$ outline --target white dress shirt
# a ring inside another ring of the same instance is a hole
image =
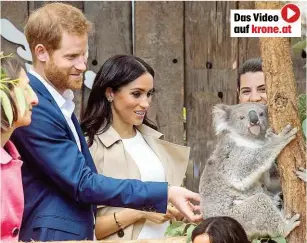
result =
[[[32,69],[28,72],[31,74],[41,81],[42,83],[47,89],[59,107],[67,122],[72,132],[77,143],[77,145],[80,151],[81,151],[81,149],[80,140],[75,127],[71,118],[75,108],[75,104],[73,101],[74,95],[72,90],[68,89],[64,91],[62,95],[50,84],[46,81],[36,72]]]

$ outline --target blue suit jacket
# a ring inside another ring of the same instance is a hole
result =
[[[78,148],[74,137],[60,109],[51,95],[42,83],[29,73],[30,83],[39,98],[39,105],[33,108],[32,115],[32,123],[27,127],[19,127],[13,134],[12,139],[21,155],[23,162],[22,171],[25,201],[25,208],[20,235],[20,241],[26,241],[79,240],[92,239],[94,226],[93,218],[96,211],[96,205],[108,205],[122,207],[129,207],[142,210],[154,210],[165,213],[167,204],[167,183],[150,182],[144,183],[137,180],[122,180],[110,178],[96,173],[96,169],[76,117],[72,116],[81,143],[82,153]]]

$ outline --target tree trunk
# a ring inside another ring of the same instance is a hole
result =
[[[278,165],[281,177],[282,191],[283,191],[285,215],[293,215],[299,212],[301,224],[287,237],[288,243],[302,243],[306,242],[306,184],[297,178],[294,172],[299,167],[305,167],[306,159],[306,149],[299,118],[297,106],[295,81],[291,57],[291,48],[289,38],[260,38],[260,46],[263,65],[263,70],[265,74],[266,88],[268,99],[269,120],[272,128],[277,132],[280,132],[282,128],[289,124],[299,129],[295,140],[290,143],[280,154],[278,158]],[[280,2],[256,2],[256,9],[281,9],[282,5]]]

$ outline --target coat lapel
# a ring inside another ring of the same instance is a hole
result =
[[[72,120],[77,132],[80,142],[82,154],[84,155],[86,163],[91,169],[93,172],[97,173],[97,170],[92,159],[92,157],[89,151],[87,142],[86,141],[80,126],[78,121],[74,113],[72,116]]]
[[[55,107],[64,123],[64,124],[66,123],[68,127],[68,125],[64,116],[56,102],[50,93],[40,80],[36,78],[36,77],[29,73],[27,73],[28,76],[30,80],[30,84],[32,87],[34,89],[39,93],[45,98],[50,101],[51,104]]]
[[[145,125],[142,125],[137,127],[137,128],[142,134],[145,140],[160,160],[165,170],[166,179],[171,185],[175,185],[177,186],[181,185],[185,175],[189,159],[190,148],[183,146],[175,144],[162,140],[163,134]]]
[[[28,78],[29,76],[31,86],[39,93],[45,98],[54,106],[58,113],[62,124],[65,124],[67,132],[68,132],[70,140],[71,140],[77,144],[74,136],[60,108],[50,93],[40,80],[30,73],[28,73]],[[78,122],[74,114],[73,113],[72,119],[78,133],[81,145],[82,146],[80,135],[82,132],[80,133],[81,130]],[[75,122],[74,120],[75,118]]]

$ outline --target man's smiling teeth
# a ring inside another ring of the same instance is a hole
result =
[[[145,112],[136,111],[135,113],[138,115],[145,115]]]

